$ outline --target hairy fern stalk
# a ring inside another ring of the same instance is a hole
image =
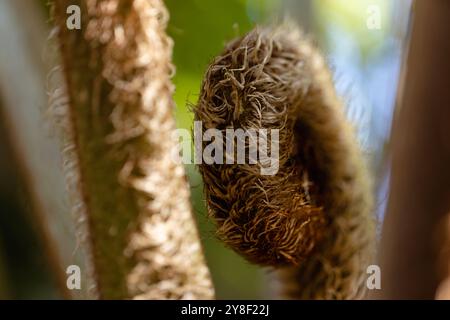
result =
[[[78,186],[82,195],[81,205],[88,224],[87,239],[90,243],[97,296],[101,298],[172,299],[197,298],[208,299],[213,297],[213,290],[208,269],[205,263],[189,201],[189,188],[182,165],[171,161],[171,155],[177,146],[172,134],[174,128],[171,74],[173,69],[171,64],[172,42],[165,32],[168,14],[161,0],[56,0],[55,5],[55,18],[58,29],[68,100],[68,130],[72,132],[75,161],[72,174],[79,175]],[[81,8],[82,20],[81,30],[68,30],[66,26],[66,8],[74,3]]]

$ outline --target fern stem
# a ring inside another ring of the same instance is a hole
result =
[[[165,33],[168,16],[162,0],[93,0],[81,1],[57,0],[55,8],[55,15],[59,33],[75,147],[79,162],[80,183],[89,223],[89,240],[92,244],[95,273],[100,298],[114,299],[131,298],[154,299],[213,298],[213,290],[208,270],[204,260],[189,200],[189,189],[182,165],[171,161],[170,156],[177,144],[171,137],[175,126],[173,116],[172,85],[170,81],[172,42]],[[82,30],[67,30],[66,25],[66,8],[73,4],[79,5],[82,15]]]

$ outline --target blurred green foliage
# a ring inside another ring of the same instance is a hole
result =
[[[377,54],[389,30],[390,22],[391,4],[389,0],[312,0],[315,19],[315,24],[318,29],[319,34],[329,36],[325,41],[325,45],[332,45],[336,44],[336,40],[340,40],[342,35],[350,36],[353,40],[357,44],[363,59],[369,62],[373,55]],[[380,22],[380,29],[369,29],[367,20],[371,18],[379,18]],[[330,34],[324,30],[331,29],[336,33]]]

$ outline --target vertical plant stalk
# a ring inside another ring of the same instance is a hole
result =
[[[172,161],[172,155],[178,148],[172,134],[175,128],[172,97],[173,89],[170,79],[173,68],[171,64],[172,42],[165,32],[168,14],[161,0],[91,0],[81,1],[57,0],[55,4],[55,17],[58,28],[65,76],[69,100],[68,104],[75,149],[79,161],[80,179],[79,183],[85,204],[99,296],[106,299],[138,298],[147,299],[208,299],[213,297],[213,290],[208,269],[205,263],[189,201],[189,189],[182,164]],[[82,30],[68,30],[66,26],[66,8],[74,3],[81,8]]]
[[[380,251],[380,265],[382,273],[382,290],[375,296],[383,299],[434,299],[439,280],[436,271],[437,267],[438,251],[434,242],[437,229],[448,211],[450,195],[450,129],[449,125],[450,113],[450,59],[450,44],[448,37],[450,14],[450,2],[442,0],[433,1],[415,1],[411,37],[401,87],[398,98],[397,114],[394,120],[392,135],[392,172],[390,186],[390,196],[384,221]]]
[[[203,131],[213,128],[221,130],[225,136],[226,129],[279,129],[279,169],[275,175],[261,175],[262,162],[252,165],[247,160],[246,164],[201,164],[200,169],[204,182],[209,214],[216,220],[218,237],[251,262],[281,270],[284,291],[288,297],[303,299],[342,299],[363,298],[365,290],[366,270],[374,255],[375,231],[372,215],[372,198],[369,176],[352,128],[345,118],[342,105],[336,94],[330,73],[323,58],[307,38],[291,25],[277,28],[257,29],[229,44],[210,66],[205,75],[198,103],[195,108],[196,120],[203,120]],[[246,142],[246,154],[251,148],[251,142]]]
[[[31,221],[36,227],[43,245],[43,254],[48,260],[51,271],[62,296],[80,299],[93,298],[90,292],[91,282],[84,272],[81,278],[82,285],[80,290],[67,290],[65,269],[70,265],[80,265],[83,270],[88,269],[89,260],[83,246],[78,246],[74,220],[67,205],[67,192],[65,192],[65,177],[61,164],[61,158],[58,138],[50,134],[46,120],[43,114],[48,99],[45,88],[46,78],[53,64],[41,58],[47,44],[48,30],[44,17],[38,2],[31,2],[27,0],[17,0],[15,1],[0,1],[0,42],[5,44],[0,51],[0,91],[1,96],[0,117],[6,130],[7,148],[15,164],[17,176],[24,190],[32,220]],[[4,183],[11,189],[10,182],[5,179]]]

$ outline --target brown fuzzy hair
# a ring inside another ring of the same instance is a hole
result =
[[[215,128],[225,132],[226,128],[259,129],[279,129],[279,170],[274,176],[260,174],[261,164],[200,164],[200,170],[204,183],[209,215],[216,221],[218,238],[250,261],[261,265],[282,268],[286,283],[285,292],[292,298],[360,298],[364,289],[366,269],[372,258],[374,239],[374,225],[371,217],[372,199],[368,174],[351,125],[345,119],[343,107],[335,92],[331,76],[323,58],[307,38],[296,27],[286,25],[278,28],[257,28],[243,37],[231,42],[208,68],[202,86],[199,100],[194,109],[196,121],[202,121],[203,129]]]

